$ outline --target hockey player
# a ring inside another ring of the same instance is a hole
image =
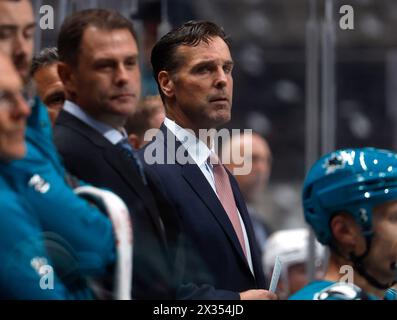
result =
[[[325,155],[313,165],[305,180],[303,190],[303,202],[305,219],[313,229],[319,242],[329,247],[331,252],[328,267],[323,280],[313,282],[292,296],[291,299],[318,300],[333,300],[394,299],[395,291],[388,289],[395,283],[397,271],[397,154],[390,151],[371,148],[341,150]]]

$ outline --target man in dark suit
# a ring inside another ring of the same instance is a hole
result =
[[[233,62],[230,54],[228,41],[222,29],[210,22],[189,22],[164,36],[153,48],[151,59],[153,70],[166,110],[167,116],[158,135],[140,154],[153,178],[166,198],[174,205],[181,219],[185,242],[186,262],[177,297],[199,299],[275,299],[276,295],[264,289],[266,284],[261,265],[261,260],[246,207],[235,180],[218,161],[213,149],[213,139],[207,135],[203,140],[200,131],[218,128],[230,120],[233,84],[232,74]]]
[[[131,22],[116,12],[98,9],[80,11],[68,17],[63,23],[58,40],[60,63],[58,70],[69,98],[60,113],[54,130],[55,142],[68,170],[79,178],[98,187],[110,189],[121,197],[127,205],[132,216],[134,236],[133,289],[132,296],[136,299],[175,299],[175,292],[172,273],[174,252],[173,237],[178,237],[178,218],[166,207],[159,209],[161,198],[153,194],[151,179],[143,171],[143,167],[134,150],[129,147],[126,133],[123,127],[128,116],[135,110],[141,90],[136,37]]]

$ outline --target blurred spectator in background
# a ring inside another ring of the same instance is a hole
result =
[[[158,0],[138,0],[137,10],[130,15],[130,16],[133,21],[138,20],[142,22],[142,32],[140,35],[142,45],[141,49],[142,53],[141,59],[142,65],[141,71],[142,85],[142,96],[158,95],[159,93],[156,81],[153,77],[153,73],[150,59],[151,51],[158,40],[164,35],[171,30],[173,26],[182,24],[186,21],[194,19],[195,17],[193,6],[190,1],[180,0],[170,0],[166,1]]]
[[[146,134],[147,131],[151,129],[159,129],[165,118],[165,112],[163,104],[160,96],[147,96],[139,103],[136,111],[131,115],[128,118],[125,126],[130,144],[136,149],[140,149],[149,142],[153,138],[157,131],[156,130],[152,130]]]
[[[160,1],[138,1],[138,11],[131,15],[132,20],[141,20],[143,28],[141,37],[142,41],[142,68],[141,72],[142,84],[142,96],[154,95],[158,94],[157,84],[152,75],[152,69],[150,63],[150,57],[151,51],[154,45],[158,40],[159,28],[161,21],[161,5]]]
[[[65,92],[63,84],[58,74],[58,66],[59,58],[57,48],[53,47],[54,48],[45,48],[36,56],[33,59],[31,70],[31,75],[35,81],[37,93],[40,98],[48,108],[48,109],[52,124],[54,125],[59,112],[62,108],[65,100]]]
[[[271,279],[277,255],[282,263],[282,270],[276,293],[280,299],[286,299],[292,294],[304,287],[309,282],[306,265],[309,257],[308,253],[309,239],[309,233],[307,229],[303,228],[299,229],[294,229],[277,231],[270,236],[266,242],[263,258],[263,262],[265,273],[268,279]],[[320,279],[324,260],[324,248],[316,240],[315,249],[315,255],[316,277]]]
[[[258,134],[254,133],[244,133],[235,135],[222,147],[222,157],[229,159],[225,164],[231,172],[235,172],[235,169],[244,165],[250,162],[252,169],[248,174],[235,176],[247,205],[248,210],[253,225],[256,238],[263,253],[266,240],[272,231],[265,221],[264,216],[255,209],[255,203],[257,198],[263,194],[268,183],[271,171],[272,161],[272,156],[270,148],[266,140]],[[237,163],[237,160],[241,160],[241,156],[244,156],[243,163]],[[239,152],[237,156],[231,156],[233,152]]]

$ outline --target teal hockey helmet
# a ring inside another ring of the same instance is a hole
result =
[[[319,242],[326,245],[330,244],[332,237],[330,226],[331,219],[337,213],[344,212],[352,215],[360,226],[365,237],[370,237],[372,233],[372,214],[374,207],[386,202],[397,199],[397,154],[391,151],[372,148],[358,148],[356,149],[343,149],[328,154],[322,157],[312,166],[305,179],[302,194],[305,219],[313,229]]]

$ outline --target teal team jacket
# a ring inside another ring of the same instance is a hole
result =
[[[289,300],[379,300],[379,298],[371,294],[366,293],[362,291],[362,289],[356,286],[350,286],[345,283],[341,283],[324,280],[317,280],[319,281],[314,281],[309,284],[291,296],[290,295]],[[384,300],[397,300],[397,292],[393,289],[389,288],[385,293]]]
[[[70,299],[91,298],[83,276],[102,276],[115,259],[114,237],[111,224],[107,217],[91,205],[76,196],[65,180],[65,172],[52,141],[52,131],[46,107],[36,98],[29,120],[26,136],[27,146],[27,154],[24,159],[0,164],[0,298],[11,299]],[[45,273],[52,268],[54,273]]]

